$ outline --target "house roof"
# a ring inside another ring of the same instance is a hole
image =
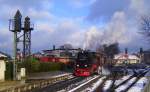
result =
[[[5,53],[4,53],[0,51],[0,57],[11,57]]]
[[[63,50],[63,51],[66,50],[80,50],[78,49],[63,49],[59,48],[61,49],[57,49],[45,50],[41,50],[44,51],[52,51]]]
[[[135,59],[139,60],[140,58],[138,56],[130,54],[131,55],[127,54],[117,54],[119,55],[115,55],[114,59]]]

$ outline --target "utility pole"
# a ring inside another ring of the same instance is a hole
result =
[[[16,63],[17,61],[17,32],[14,32],[14,55],[13,68],[13,80],[16,80],[17,67]]]

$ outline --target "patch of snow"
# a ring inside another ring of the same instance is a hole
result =
[[[82,92],[94,92],[96,90],[106,77],[105,76],[100,78],[97,80],[98,81],[94,83],[89,87],[81,91]]]
[[[124,76],[118,80],[116,80],[114,84],[116,85],[116,86],[120,84],[126,80],[133,75],[127,75],[125,76]]]
[[[97,82],[93,84],[93,87],[92,87],[90,92],[94,92],[98,87],[100,84],[101,86],[101,84],[106,77],[105,75],[104,77],[100,78]],[[86,92],[87,92],[87,91],[86,90]]]
[[[51,77],[51,78],[55,78],[64,76],[72,74],[73,73],[63,73],[65,74],[56,75]]]
[[[150,66],[148,64],[146,67],[147,70],[150,70]]]
[[[148,79],[144,77],[141,78],[137,81],[138,82],[134,84],[128,91],[129,92],[141,92],[144,88],[144,87],[148,81]]]
[[[147,77],[150,77],[150,71],[148,72],[143,76]]]
[[[105,92],[110,88],[113,82],[112,80],[107,80],[104,85],[103,90]]]
[[[97,76],[89,80],[84,83],[83,83],[80,85],[68,91],[69,92],[73,92],[78,89],[90,82],[99,77],[100,76]]]
[[[146,72],[148,70],[144,69],[136,69],[135,72],[137,73]]]
[[[121,92],[131,85],[136,79],[136,77],[133,77],[133,78],[129,80],[126,84],[122,85],[115,90],[115,92]]]
[[[127,69],[128,73],[128,75],[133,75],[134,74],[133,70],[129,69]]]
[[[110,74],[110,70],[104,67],[102,67],[102,75],[109,75]]]

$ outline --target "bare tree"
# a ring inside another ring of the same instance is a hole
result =
[[[150,16],[143,16],[141,19],[141,29],[140,33],[144,35],[148,40],[150,43]]]

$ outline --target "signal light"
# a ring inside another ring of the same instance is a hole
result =
[[[22,24],[21,26],[22,23],[21,22],[22,16],[19,10],[18,10],[15,15],[14,18],[14,31],[21,32]]]

